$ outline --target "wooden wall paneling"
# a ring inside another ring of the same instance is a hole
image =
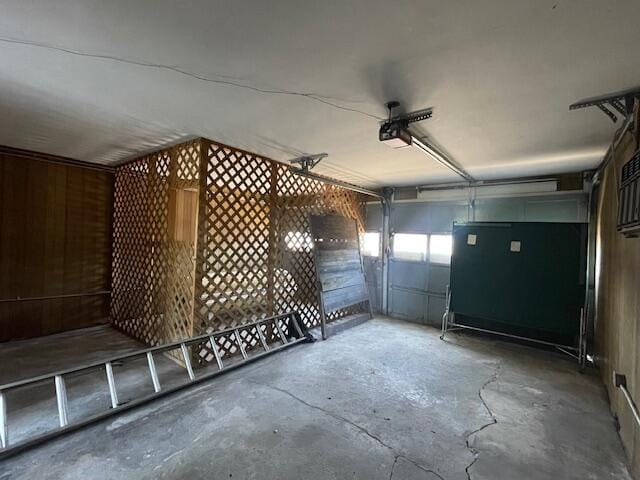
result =
[[[94,292],[110,290],[112,222],[112,202],[113,195],[112,182],[105,182],[103,172],[93,170],[83,169],[83,192],[82,265],[82,292]],[[108,319],[109,313],[109,295],[92,295],[80,298],[81,308],[85,322],[101,323]]]
[[[45,202],[49,209],[46,219],[46,229],[48,235],[45,247],[45,265],[43,276],[48,295],[64,295],[65,234],[66,218],[66,197],[67,167],[57,164],[47,164],[47,189]],[[65,299],[53,299],[43,302],[43,314],[47,319],[46,329],[43,330],[43,334],[64,331]]]
[[[0,171],[2,175],[0,188],[0,299],[13,300],[0,302],[0,341],[38,336],[91,325],[107,321],[108,297],[59,298],[45,299],[41,297],[87,293],[96,290],[108,290],[110,281],[111,176],[110,172],[30,158],[23,151],[18,157],[8,154],[0,155]],[[15,301],[19,296],[23,301]]]
[[[3,154],[0,158],[2,161],[0,165],[0,195],[1,193],[0,201],[3,208],[0,209],[0,264],[4,266],[0,271],[0,291],[3,298],[8,298],[15,294],[15,290],[11,286],[12,265],[9,263],[14,258],[12,250],[14,246],[17,236],[12,224],[12,213],[8,206],[14,201],[14,194],[10,184],[6,178],[12,174],[12,163]],[[0,304],[0,327],[2,334],[2,338],[11,338],[13,331],[14,325],[11,320],[14,314],[13,310],[16,305],[11,303]]]
[[[0,289],[2,298],[14,298],[21,295],[21,289],[24,283],[18,274],[24,267],[25,250],[24,235],[25,222],[22,214],[26,199],[27,170],[21,167],[14,159],[3,156],[3,191],[2,200],[3,220],[0,232],[2,236],[2,255],[0,262],[3,266],[0,270]],[[27,325],[21,321],[24,304],[20,303],[5,303],[0,306],[3,311],[2,320],[6,334],[2,339],[21,338],[25,335]]]
[[[0,208],[0,265],[4,265],[3,261],[6,255],[5,251],[7,247],[6,246],[5,234],[6,230],[4,225],[5,219],[4,208]],[[10,323],[2,319],[8,316],[8,304],[0,304],[0,340],[9,337],[9,331]],[[3,205],[5,201],[5,190],[4,183],[5,175],[4,171],[6,166],[5,154],[0,153],[0,205]],[[4,270],[7,269],[0,269],[0,300],[2,295],[4,295],[6,282]]]
[[[84,194],[83,187],[83,174],[79,169],[70,169],[67,174],[66,193],[67,197],[65,223],[65,257],[63,281],[65,292],[84,292],[83,286],[83,261],[84,211],[82,200]],[[70,330],[82,323],[81,298],[70,298],[65,301],[70,307],[63,319],[63,330]]]
[[[613,371],[626,375],[630,396],[636,400],[640,397],[640,322],[640,298],[638,291],[640,284],[640,239],[626,237],[617,231],[620,177],[624,164],[629,161],[638,148],[640,136],[633,132],[627,132],[612,152],[612,157],[603,169],[598,194],[597,249],[597,293],[596,308],[595,359],[608,394],[612,412],[619,421],[619,435],[629,457],[631,474],[640,474],[640,432],[622,392],[613,382]],[[634,121],[638,124],[640,117],[638,113],[640,102],[636,102]]]
[[[47,292],[47,287],[44,281],[43,268],[45,264],[46,244],[47,240],[46,223],[47,208],[41,205],[46,196],[46,186],[48,181],[47,168],[39,162],[27,162],[27,182],[24,186],[26,198],[25,208],[28,213],[28,217],[23,219],[24,231],[23,239],[25,250],[25,255],[21,277],[24,283],[20,288],[21,295],[25,297],[35,297]],[[35,301],[23,303],[23,315],[34,323],[28,327],[28,331],[46,332],[48,320],[43,317],[43,309],[44,305],[42,301]]]

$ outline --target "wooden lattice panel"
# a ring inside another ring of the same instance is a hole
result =
[[[357,194],[291,173],[285,165],[252,154],[210,142],[206,151],[206,162],[201,165],[201,181],[196,282],[195,334],[200,334],[232,327],[264,317],[296,310],[307,327],[318,325],[319,321],[314,264],[308,214],[338,213],[357,220],[359,229],[363,228],[362,205]],[[204,344],[198,356],[201,360],[210,361],[212,354]],[[221,350],[233,353],[234,346],[219,345]],[[269,342],[275,340],[274,332],[264,332]],[[249,343],[256,345],[259,340],[255,331]],[[334,312],[332,318],[344,315],[346,311]]]
[[[198,189],[200,140],[196,140],[139,158],[118,168],[116,172],[115,188],[113,270],[111,317],[113,324],[122,331],[150,346],[157,345],[192,335],[193,327],[194,270],[195,234],[189,239],[176,240],[174,232],[170,234],[169,219],[176,216],[173,200],[176,190]]]
[[[320,215],[334,213],[356,220],[360,233],[364,231],[363,207],[358,194],[335,186],[294,174],[285,166],[279,164],[278,189],[279,241],[276,246],[277,254],[277,265],[291,273],[292,280],[275,285],[276,312],[298,311],[304,324],[308,327],[317,326],[321,320],[317,302],[315,269],[310,226],[308,220],[310,214]],[[358,310],[357,307],[333,312],[328,316],[328,320],[336,319]]]
[[[205,161],[202,165],[198,235],[198,254],[196,290],[196,333],[199,334],[233,327],[265,317],[268,313],[269,261],[271,164],[258,157],[208,142]],[[236,354],[236,348],[231,341],[219,345],[220,350],[227,354]],[[243,332],[251,337],[246,343],[256,345],[259,340],[257,332]],[[199,359],[211,360],[211,353],[206,347],[197,354]]]
[[[357,194],[291,173],[286,166],[262,157],[203,139],[199,139],[142,157],[118,168],[116,175],[112,320],[116,327],[151,346],[194,335],[218,331],[289,311],[297,311],[306,326],[316,326],[319,321],[311,238],[307,214],[337,213],[357,220],[359,230],[363,230],[363,208]],[[215,358],[208,345],[192,347],[193,357],[203,364]],[[234,355],[238,353],[234,342],[221,336],[218,347],[222,355]],[[260,344],[256,329],[242,331],[248,349]],[[277,334],[265,327],[264,334],[268,342],[277,342]],[[332,318],[342,316],[347,311],[333,312]],[[194,215],[192,229],[189,211]]]

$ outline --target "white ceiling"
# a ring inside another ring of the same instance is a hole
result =
[[[637,0],[496,0],[434,1],[416,0],[230,1],[121,0],[0,0],[0,144],[109,164],[188,136],[204,136],[283,161],[302,154],[325,152],[330,154],[317,171],[366,186],[414,184],[456,179],[448,171],[414,149],[393,150],[377,141],[378,119],[386,116],[385,101],[399,99],[408,110],[433,106],[435,115],[417,128],[478,179],[565,172],[593,167],[600,161],[615,127],[597,108],[568,112],[568,105],[579,98],[640,86],[640,8]]]

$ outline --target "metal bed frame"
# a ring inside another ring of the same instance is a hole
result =
[[[450,311],[450,305],[451,293],[449,285],[447,285],[446,292],[446,302],[445,311],[442,318],[442,331],[440,339],[444,340],[446,333],[455,331],[466,330],[481,332],[543,345],[554,347],[559,351],[576,359],[581,369],[585,367],[587,361],[586,348],[586,327],[585,322],[584,307],[581,308],[580,317],[580,324],[578,345],[574,346],[561,344],[507,333],[494,330],[485,329],[462,324],[455,322],[455,313]]]

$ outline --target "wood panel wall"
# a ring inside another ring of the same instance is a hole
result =
[[[47,160],[40,153],[31,157],[0,149],[0,341],[30,338],[108,322],[109,296],[104,294],[60,298],[60,296],[103,292],[110,290],[111,239],[113,176],[111,172]]]
[[[623,137],[603,172],[599,195],[597,238],[596,329],[596,360],[609,395],[612,413],[617,416],[620,424],[620,436],[637,479],[640,474],[640,429],[636,424],[621,391],[613,385],[613,371],[626,375],[628,387],[636,403],[640,402],[640,238],[627,238],[616,231],[619,181],[622,167],[631,157],[638,147],[639,136],[636,128]]]

